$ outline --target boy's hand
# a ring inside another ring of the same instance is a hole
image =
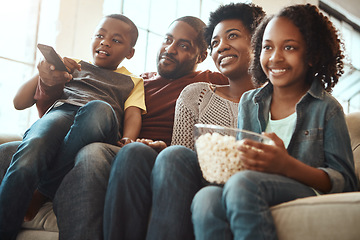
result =
[[[72,75],[67,72],[63,71],[55,70],[55,67],[51,64],[46,61],[47,60],[41,60],[37,67],[39,72],[39,74],[40,78],[43,83],[48,86],[53,86],[61,84],[64,84],[68,82],[72,79]]]
[[[155,151],[160,152],[167,147],[166,143],[163,141],[154,141],[150,139],[137,139],[136,142],[140,142],[145,144],[149,146],[155,150]]]
[[[81,71],[81,65],[74,60],[70,58],[65,57],[64,56],[63,61],[66,67],[70,73],[73,73],[75,69],[76,70]]]
[[[291,161],[291,157],[288,153],[286,149],[282,140],[274,133],[262,133],[266,136],[270,138],[274,141],[275,145],[269,145],[254,141],[250,140],[244,140],[238,149],[240,150],[241,154],[241,159],[243,163],[244,168],[246,169],[264,172],[285,175],[289,161]]]
[[[123,138],[117,142],[117,145],[121,147],[125,146],[127,144],[134,142],[132,139],[124,137],[125,138]]]

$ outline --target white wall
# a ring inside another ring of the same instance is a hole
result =
[[[91,39],[93,35],[95,28],[103,16],[102,12],[103,6],[103,0],[61,0],[59,20],[64,23],[61,29],[61,31],[57,40],[57,45],[59,49],[67,49],[66,55],[84,59],[89,59],[91,56],[91,51],[90,47]],[[69,38],[67,37],[73,35],[73,38]],[[67,19],[72,19],[72,21],[68,21]]]
[[[252,2],[262,7],[267,14],[274,14],[280,10],[283,7],[290,5],[298,4],[302,4],[309,3],[318,6],[319,0],[253,0]]]

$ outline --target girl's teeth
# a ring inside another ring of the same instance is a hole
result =
[[[277,73],[282,73],[286,71],[285,69],[272,69],[272,72]]]

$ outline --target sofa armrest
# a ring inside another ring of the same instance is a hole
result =
[[[330,194],[299,199],[281,204],[275,206],[271,208],[272,213],[276,226],[279,240],[295,240],[310,239],[314,240],[329,239],[359,239],[359,231],[358,224],[360,221],[360,192],[352,192],[348,193]]]
[[[20,141],[22,140],[22,136],[20,135],[12,134],[8,134],[0,133],[0,144],[1,144],[8,142],[15,141]]]

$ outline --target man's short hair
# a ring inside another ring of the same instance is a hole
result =
[[[131,32],[130,30],[131,35],[131,39],[132,39],[131,43],[132,47],[134,47],[137,41],[139,33],[138,34],[138,29],[136,25],[127,17],[121,14],[111,14],[104,17],[108,18],[112,18],[120,20],[127,24],[131,27]]]
[[[202,52],[207,50],[207,45],[204,36],[204,30],[206,26],[206,24],[200,19],[196,17],[192,16],[183,16],[185,17],[181,17],[173,21],[173,22],[177,21],[181,21],[186,23],[190,25],[198,34],[198,35],[195,41],[201,53]]]

